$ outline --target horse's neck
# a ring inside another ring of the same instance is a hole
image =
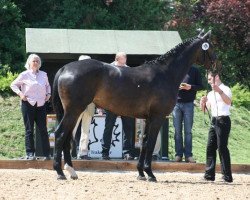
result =
[[[166,71],[173,79],[174,84],[178,87],[183,80],[185,76],[188,72],[194,62],[195,62],[196,46],[190,46],[186,48],[178,55],[176,55],[176,56],[169,65],[167,70]]]

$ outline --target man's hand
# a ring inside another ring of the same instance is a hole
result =
[[[204,110],[205,112],[206,101],[207,103],[207,98],[208,97],[204,96],[200,99],[200,106],[203,112]]]
[[[221,93],[222,91],[219,87],[219,86],[212,83],[211,86],[212,90],[214,90],[216,92]]]
[[[207,98],[208,97],[205,96],[201,97],[200,102],[201,104],[205,104],[207,102]]]
[[[97,114],[99,115],[103,115],[104,111],[102,108],[97,108]]]
[[[178,88],[181,90],[190,90],[191,89],[191,85],[186,83],[181,83],[180,87]]]
[[[19,95],[22,101],[27,101],[27,99],[25,95],[24,95],[21,91]]]

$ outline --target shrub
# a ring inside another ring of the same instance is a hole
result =
[[[4,96],[8,95],[13,94],[11,89],[10,86],[11,82],[19,75],[17,74],[15,74],[11,72],[7,72],[6,75],[0,75],[0,95]]]
[[[236,85],[232,87],[232,93],[233,95],[232,102],[234,106],[238,107],[242,106],[248,109],[249,111],[250,109],[250,91],[245,87],[237,83]]]

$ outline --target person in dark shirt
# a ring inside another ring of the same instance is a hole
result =
[[[196,67],[192,66],[182,82],[180,86],[176,104],[173,111],[173,122],[175,130],[175,162],[181,162],[184,154],[186,162],[195,163],[192,152],[192,131],[194,112],[194,101],[196,97],[196,92],[203,88],[201,75],[199,71]],[[184,123],[184,143],[182,133],[183,125]]]
[[[134,122],[135,119],[130,117],[125,116],[121,116],[123,131],[124,132],[123,139],[123,156],[125,160],[133,160],[134,158],[135,139]],[[106,110],[105,128],[104,130],[102,142],[102,159],[107,160],[111,159],[109,158],[111,143],[113,130],[116,120],[118,116],[110,111]],[[115,57],[115,61],[111,63],[113,65],[118,68],[126,67],[130,67],[126,65],[127,57],[125,53],[123,52],[118,52]]]

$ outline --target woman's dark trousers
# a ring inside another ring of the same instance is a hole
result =
[[[26,154],[29,155],[33,155],[35,154],[34,135],[34,122],[36,122],[36,124],[39,130],[40,135],[41,133],[42,148],[44,156],[47,157],[50,155],[50,148],[48,135],[46,123],[46,106],[37,107],[37,103],[33,106],[27,101],[22,101],[21,107],[25,128],[25,140]]]

